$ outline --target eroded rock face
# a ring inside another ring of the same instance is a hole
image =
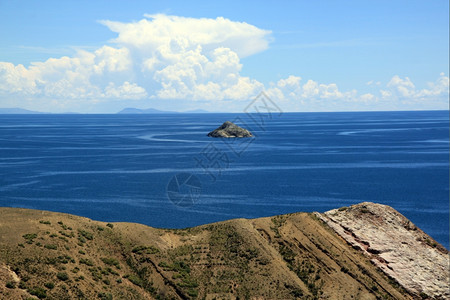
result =
[[[253,137],[252,133],[245,129],[244,129],[229,121],[225,121],[221,126],[214,130],[210,132],[207,136],[211,137],[220,138],[236,138]]]
[[[446,249],[417,227],[405,217],[389,206],[366,202],[349,207],[331,210],[322,214],[316,214],[337,233],[356,249],[362,250],[364,254],[370,257],[371,261],[410,292],[417,295],[424,293],[432,297],[450,299],[450,292],[448,287],[449,279],[449,253]]]

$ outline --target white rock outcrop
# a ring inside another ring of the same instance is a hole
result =
[[[366,202],[346,208],[334,209],[321,214],[315,213],[337,233],[355,248],[360,250],[370,257],[372,262],[411,293],[417,295],[427,295],[434,298],[450,299],[449,254],[448,250],[434,240],[397,211],[389,206]]]

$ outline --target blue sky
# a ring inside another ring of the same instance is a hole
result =
[[[286,111],[394,110],[415,109],[448,109],[449,35],[448,1],[249,1],[230,1],[221,3],[193,1],[107,1],[0,1],[0,107],[15,107],[54,112],[72,111],[96,113],[117,111],[125,107],[154,108],[175,110],[204,109],[211,111],[239,111],[254,97],[263,90]]]

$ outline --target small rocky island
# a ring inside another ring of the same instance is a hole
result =
[[[225,121],[221,126],[214,130],[210,132],[207,136],[217,138],[236,138],[253,137],[252,133],[245,129],[240,127],[233,123],[229,121]]]

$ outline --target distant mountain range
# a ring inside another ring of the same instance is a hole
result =
[[[33,111],[29,110],[20,108],[0,108],[0,114],[52,114],[54,113],[44,112]],[[58,113],[61,114],[77,114],[79,113],[71,112],[66,112],[62,113]]]

